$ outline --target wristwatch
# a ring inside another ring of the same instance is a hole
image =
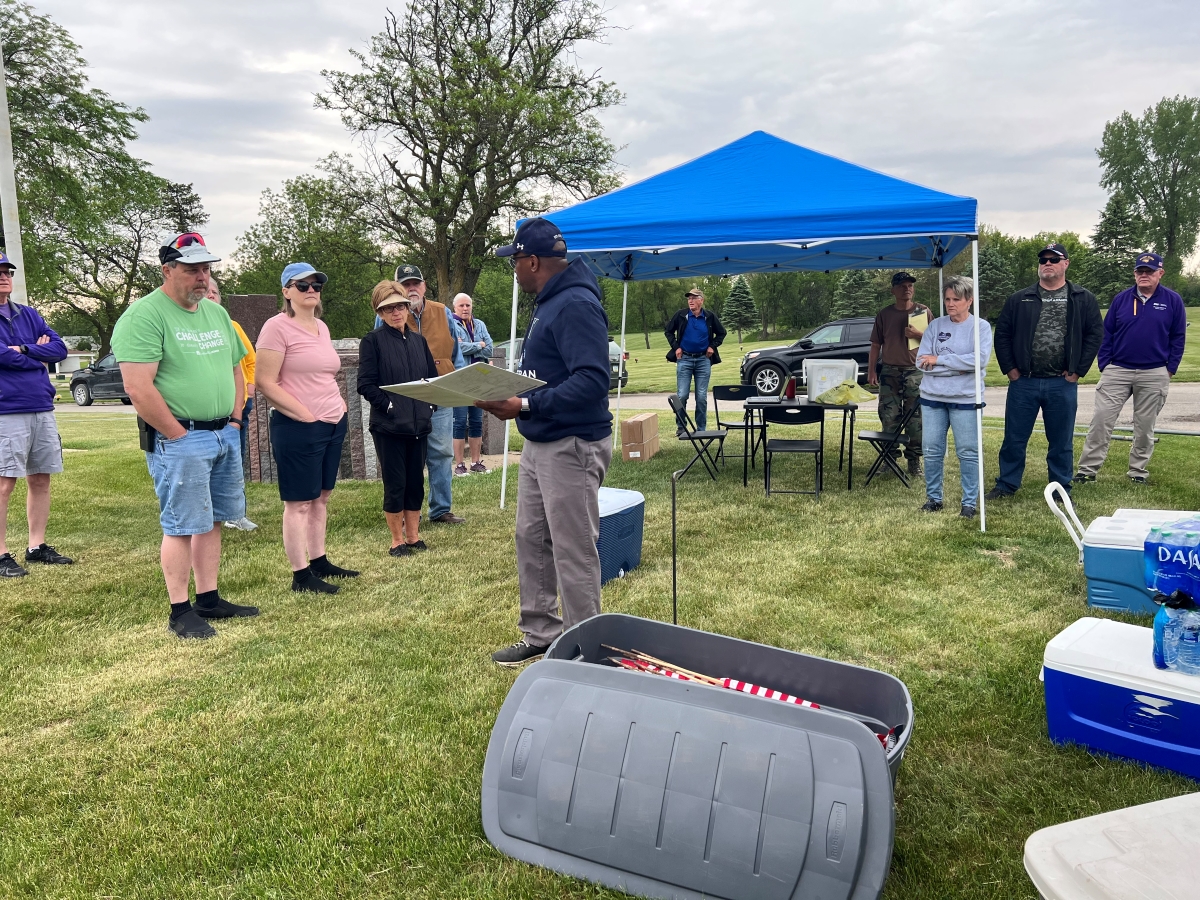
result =
[[[518,416],[523,419],[528,419],[530,412],[529,398],[521,397],[521,410]]]
[[[28,352],[28,346],[22,343],[19,347],[21,353],[27,356]]]

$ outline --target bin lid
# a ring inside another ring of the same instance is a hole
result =
[[[1044,656],[1045,668],[1146,693],[1154,699],[1163,698],[1200,705],[1200,677],[1156,668],[1153,663],[1153,628],[1086,616],[1078,620],[1054,637],[1047,645]],[[1147,703],[1152,708],[1147,714],[1154,714],[1158,707],[1155,703]]]
[[[636,506],[645,502],[644,495],[637,491],[605,487],[600,487],[598,492],[599,512],[600,517],[611,516]]]
[[[877,738],[861,723],[840,715],[699,684],[575,661],[543,660],[528,667],[517,679],[498,715],[485,758],[481,814],[486,835],[496,848],[515,858],[632,893],[653,897],[782,900],[796,896],[862,900],[879,897],[889,867],[893,840],[892,790],[888,768]]]
[[[1200,883],[1200,792],[1062,823],[1035,832],[1025,843],[1024,866],[1040,895],[1048,900],[1192,900]]]
[[[1147,518],[1122,519],[1115,517],[1098,517],[1087,528],[1084,534],[1083,543],[1085,547],[1099,547],[1142,551],[1146,537],[1154,524],[1159,524]]]
[[[1168,523],[1182,520],[1197,515],[1198,513],[1190,511],[1127,508],[1120,508],[1114,512],[1112,518],[1117,519],[1144,519],[1149,521],[1151,525]]]

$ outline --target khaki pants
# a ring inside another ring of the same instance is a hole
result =
[[[611,463],[612,439],[590,441],[570,437],[551,442],[525,441],[520,460],[516,528],[516,547],[520,594],[519,627],[529,644],[548,647],[564,630],[599,613],[601,573],[597,545],[599,533],[598,490]],[[558,613],[560,592],[562,600],[562,617]]]
[[[1126,369],[1110,364],[1103,372],[1096,391],[1093,417],[1078,466],[1078,473],[1094,476],[1106,458],[1113,429],[1128,398],[1133,397],[1133,440],[1129,458],[1128,476],[1146,477],[1148,464],[1153,451],[1153,432],[1157,416],[1166,401],[1170,380],[1166,367],[1142,370]]]

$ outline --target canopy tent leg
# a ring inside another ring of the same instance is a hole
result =
[[[518,306],[518,283],[514,271],[510,331],[510,337],[508,353],[508,368],[510,372],[515,371],[516,360],[515,345],[517,328]],[[506,501],[507,472],[511,421],[506,419],[505,424],[504,451],[502,466],[502,478],[500,498],[500,508],[504,510]]]
[[[938,285],[939,307],[939,317],[945,316],[944,305],[943,271],[943,270],[940,266],[938,269]],[[978,300],[976,303],[976,307],[978,310]]]
[[[614,424],[614,443],[613,448],[616,452],[620,447],[620,416],[622,391],[621,382],[621,375],[625,372],[626,319],[628,292],[628,280],[624,280],[623,285],[623,295],[621,329],[620,354],[618,362],[618,379],[616,413]]]
[[[14,264],[12,299],[20,303],[28,302],[19,217],[12,136],[6,87],[5,69],[0,55],[0,207],[2,211],[3,231],[7,256]]]
[[[978,238],[972,240],[972,260],[975,301],[974,337],[975,353],[975,380],[977,427],[977,457],[979,488],[979,512],[981,533],[986,532],[986,503],[984,497],[986,486],[984,479],[984,454],[982,420],[982,395],[980,366],[981,362],[980,329],[981,302],[978,277],[979,267]],[[939,280],[942,275],[939,269]]]

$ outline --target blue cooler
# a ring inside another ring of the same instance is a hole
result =
[[[1082,560],[1088,583],[1087,601],[1089,606],[1132,614],[1154,615],[1158,609],[1152,601],[1153,592],[1145,588],[1144,567],[1144,541],[1152,526],[1183,520],[1195,513],[1183,511],[1138,509],[1119,509],[1110,517],[1099,517],[1091,523],[1084,533],[1082,541]]]
[[[601,583],[623,576],[640,564],[643,535],[645,503],[644,495],[636,491],[602,487],[599,490],[599,514],[600,518],[599,537],[597,544],[601,566]]]
[[[1153,629],[1091,617],[1078,620],[1050,641],[1044,655],[1043,677],[1049,737],[1056,743],[1073,742],[1101,752],[1160,766],[1200,780],[1200,677],[1156,669],[1152,663]]]

